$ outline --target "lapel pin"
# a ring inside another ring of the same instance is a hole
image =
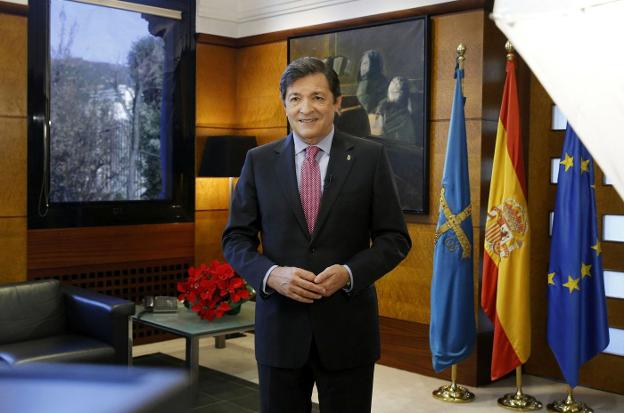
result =
[[[346,159],[349,161],[351,160],[351,156],[352,155],[348,154]]]

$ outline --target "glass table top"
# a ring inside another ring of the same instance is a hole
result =
[[[191,336],[219,335],[231,332],[238,332],[250,330],[254,329],[255,315],[255,302],[249,302],[242,304],[240,313],[236,315],[225,315],[221,318],[210,321],[201,319],[198,314],[188,309],[180,301],[178,304],[178,311],[175,313],[157,313],[143,312],[144,308],[142,305],[136,305],[136,314],[131,317],[134,322],[145,324],[180,335],[192,337]]]

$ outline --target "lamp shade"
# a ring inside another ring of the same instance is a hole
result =
[[[247,151],[257,146],[255,137],[251,136],[211,136],[206,137],[205,144],[198,176],[203,177],[238,177],[240,175]]]

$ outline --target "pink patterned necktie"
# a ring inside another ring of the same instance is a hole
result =
[[[302,165],[301,170],[300,197],[310,235],[313,232],[320,204],[321,194],[321,184],[320,169],[316,156],[321,148],[314,146],[309,146],[306,150],[305,160]]]

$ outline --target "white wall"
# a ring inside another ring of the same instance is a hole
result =
[[[448,2],[456,0],[294,0],[197,0],[196,32],[237,38],[348,19]]]

